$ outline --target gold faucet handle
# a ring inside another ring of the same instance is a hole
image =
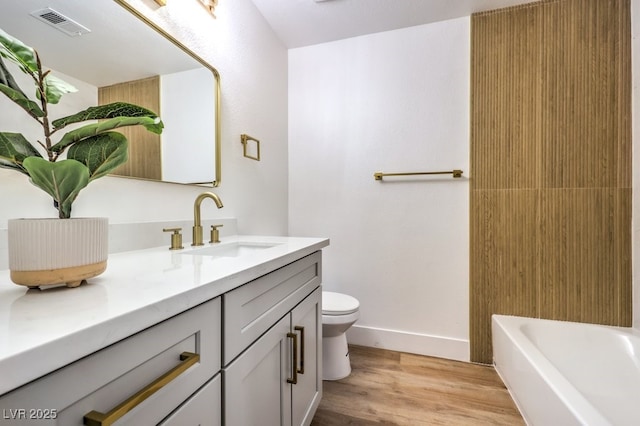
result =
[[[209,243],[218,243],[220,242],[219,235],[219,230],[216,228],[223,227],[222,223],[217,225],[211,225],[211,228],[210,239]]]
[[[182,244],[182,236],[180,232],[183,228],[163,228],[163,232],[174,232],[171,236],[171,245],[169,249],[171,250],[175,250],[182,249],[184,248]]]

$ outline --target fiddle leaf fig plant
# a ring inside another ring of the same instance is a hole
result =
[[[125,136],[113,130],[121,127],[141,125],[151,132],[158,134],[162,133],[163,123],[155,113],[143,107],[123,102],[91,107],[72,115],[52,120],[49,114],[49,105],[57,104],[65,94],[76,92],[76,88],[51,74],[51,70],[45,70],[36,51],[0,29],[0,91],[21,108],[42,128],[42,140],[29,141],[20,133],[0,132],[0,167],[15,170],[28,176],[33,184],[52,196],[60,219],[69,218],[71,214],[71,207],[79,192],[93,180],[104,176],[128,160],[128,142]],[[30,98],[18,85],[6,65],[5,60],[13,63],[34,81],[35,99]],[[86,123],[75,128],[58,137],[58,133],[70,124]]]

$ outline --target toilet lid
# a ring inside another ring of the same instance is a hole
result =
[[[344,315],[356,312],[359,308],[359,301],[355,298],[351,296],[339,293],[324,291],[322,293],[322,311],[323,315]]]

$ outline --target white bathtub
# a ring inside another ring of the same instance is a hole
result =
[[[495,367],[514,399],[527,424],[536,426],[559,425],[587,425],[591,426],[608,425],[640,425],[640,331],[635,329],[510,316],[494,315],[492,319],[493,351]]]

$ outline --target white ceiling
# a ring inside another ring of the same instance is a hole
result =
[[[318,0],[252,0],[284,44],[289,48],[294,48],[368,34],[468,16],[476,12],[496,9],[531,2],[536,0]]]

